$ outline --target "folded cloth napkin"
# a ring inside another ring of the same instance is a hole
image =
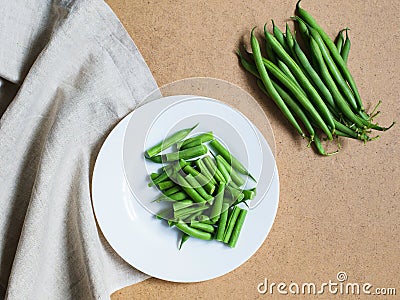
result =
[[[116,255],[97,229],[91,203],[90,188],[91,176],[95,160],[102,143],[117,122],[137,106],[142,99],[158,86],[133,42],[109,7],[102,0],[13,0],[3,2],[0,7],[0,102],[7,101],[8,92],[16,94],[0,121],[0,284],[7,299],[109,299],[110,293],[124,286],[143,280],[147,277],[133,268]]]

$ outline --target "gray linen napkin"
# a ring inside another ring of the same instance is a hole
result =
[[[141,100],[157,86],[147,66],[130,37],[108,6],[102,0],[80,0],[72,1],[50,0],[13,0],[1,2],[0,10],[0,108],[5,108],[7,99],[14,98],[0,120],[0,283],[7,299],[107,299],[112,292],[124,286],[143,280],[146,276],[128,265],[114,253],[97,229],[91,204],[90,189],[91,175],[96,157],[103,141],[116,123],[138,105]]]

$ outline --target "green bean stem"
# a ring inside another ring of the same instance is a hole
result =
[[[343,29],[341,30],[340,30],[337,36],[336,41],[336,47],[339,53],[341,53],[343,46],[344,42],[343,31],[347,29]]]
[[[348,28],[345,29],[346,33],[346,39],[343,47],[340,53],[342,57],[344,62],[347,64],[349,52],[350,52],[351,44],[351,42],[348,36]]]

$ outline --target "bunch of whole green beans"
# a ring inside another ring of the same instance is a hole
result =
[[[323,155],[332,155],[339,151],[327,153],[323,147],[319,136],[320,132],[324,133],[329,141],[338,136],[356,139],[366,142],[373,140],[380,136],[370,137],[371,130],[386,131],[396,123],[394,122],[388,127],[382,127],[372,121],[380,113],[375,111],[381,102],[379,101],[374,110],[368,114],[365,110],[355,82],[347,66],[347,61],[350,49],[350,40],[347,33],[348,28],[340,31],[335,44],[311,15],[300,6],[300,0],[297,4],[297,15],[291,18],[297,23],[300,34],[305,46],[304,50],[300,47],[295,35],[286,23],[285,34],[273,22],[273,34],[269,33],[264,25],[265,47],[267,56],[263,58],[258,41],[254,34],[254,28],[251,33],[251,46],[252,52],[247,52],[248,60],[239,50],[237,53],[243,67],[258,78],[257,83],[260,89],[272,99],[299,134],[309,140],[308,146],[314,143],[318,152]],[[342,35],[346,30],[346,40]]]
[[[162,195],[153,201],[168,202],[168,207],[157,214],[157,218],[167,220],[170,226],[174,226],[182,232],[180,246],[191,237],[207,240],[215,239],[225,243],[233,248],[236,244],[248,210],[239,207],[238,205],[254,198],[256,192],[255,188],[247,190],[242,189],[246,182],[242,175],[249,176],[254,182],[255,180],[243,165],[214,137],[212,132],[202,133],[190,138],[185,139],[197,126],[181,130],[168,137],[164,141],[145,151],[145,158],[157,163],[164,163],[159,172],[150,174],[150,181],[149,186],[156,186],[161,191]],[[173,146],[177,147],[176,151],[159,155],[162,151]],[[205,143],[209,143],[215,154],[209,150]],[[210,152],[212,156],[206,154]]]

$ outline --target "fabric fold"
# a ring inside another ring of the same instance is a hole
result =
[[[0,76],[20,85],[18,93],[0,120],[0,230],[3,234],[0,238],[0,284],[7,288],[6,299],[108,299],[110,294],[119,288],[148,278],[124,262],[111,248],[97,229],[90,198],[90,182],[96,156],[103,142],[114,126],[152,92],[157,89],[157,85],[142,57],[130,37],[109,7],[101,0],[54,1],[48,0],[35,1],[36,8],[27,0],[18,0],[4,6],[0,9],[8,21],[1,21],[0,36],[6,36],[8,31],[15,36],[7,38],[11,45],[1,44],[0,49]],[[12,18],[13,13],[22,7],[22,11],[34,10],[28,14],[32,19],[22,21],[20,16]]]

